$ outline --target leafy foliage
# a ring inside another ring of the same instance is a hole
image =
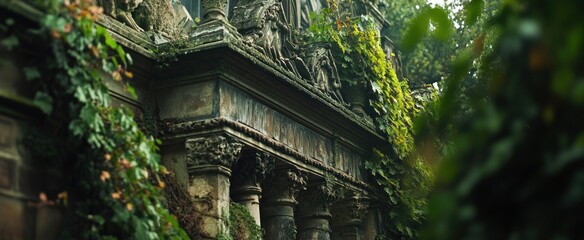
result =
[[[387,137],[392,149],[376,150],[374,159],[366,162],[366,166],[387,195],[390,207],[389,216],[393,224],[389,226],[393,235],[404,238],[414,238],[416,234],[414,229],[420,224],[425,203],[425,194],[429,189],[432,175],[428,168],[418,156],[414,154],[413,127],[412,119],[416,112],[407,82],[399,80],[391,61],[386,55],[381,45],[380,34],[373,20],[365,16],[361,16],[357,18],[346,17],[343,11],[336,8],[339,3],[329,2],[330,8],[325,8],[313,16],[309,34],[309,42],[326,42],[332,45],[336,63],[340,65],[339,74],[344,82],[351,85],[359,84],[364,87],[371,86],[375,97],[369,103],[377,114],[376,121],[379,131]]]
[[[397,47],[402,51],[401,57],[405,75],[409,80],[411,86],[418,86],[424,84],[437,82],[441,84],[443,79],[452,73],[450,64],[454,56],[470,46],[475,38],[482,34],[485,21],[494,14],[501,1],[497,0],[473,1],[445,1],[443,6],[433,6],[422,0],[413,1],[390,1],[382,3],[380,9],[384,11],[386,19],[391,23],[391,27],[386,29],[385,33],[397,43]],[[465,5],[473,10],[472,16],[464,14],[461,10]],[[475,72],[475,66],[470,70]],[[472,78],[472,73],[467,78]]]
[[[248,209],[243,205],[235,202],[231,202],[229,212],[230,212],[229,219],[229,224],[231,239],[238,240],[258,240],[262,239],[262,232],[261,228],[257,225],[254,219],[251,215]]]
[[[435,155],[440,162],[436,190],[429,203],[428,223],[423,236],[433,239],[569,239],[582,237],[581,225],[584,194],[582,187],[584,176],[584,130],[581,124],[584,120],[584,78],[581,66],[584,61],[583,50],[584,18],[579,10],[584,6],[580,1],[505,1],[467,51],[463,51],[455,60],[445,91],[431,117],[436,120],[419,130],[421,138],[442,138],[449,149],[443,156]],[[471,24],[475,20],[477,6],[484,6],[488,1],[473,0],[466,8],[466,18]],[[475,74],[480,84],[470,91],[464,86],[468,73]],[[458,96],[462,93],[470,97],[462,103]],[[472,73],[473,62],[479,62],[477,72]]]
[[[73,177],[67,192],[59,197],[71,199],[67,207],[72,211],[64,238],[101,239],[123,238],[128,239],[171,239],[188,238],[184,231],[180,229],[174,216],[170,215],[161,202],[165,183],[159,178],[169,172],[159,164],[158,141],[144,134],[134,120],[131,112],[122,106],[114,108],[107,88],[102,80],[105,76],[121,82],[123,77],[131,78],[132,74],[125,70],[131,59],[109,34],[95,22],[102,9],[94,5],[92,0],[68,0],[39,1],[39,8],[48,10],[40,22],[40,29],[28,30],[38,38],[34,41],[48,41],[49,55],[35,55],[38,61],[37,65],[24,69],[27,79],[35,81],[38,90],[33,101],[45,114],[48,120],[55,128],[53,134],[62,137],[54,145],[63,145],[58,156],[66,158],[67,163],[73,165]],[[127,84],[127,92],[135,96],[133,89]]]

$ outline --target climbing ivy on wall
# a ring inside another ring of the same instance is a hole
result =
[[[262,239],[262,232],[261,228],[257,225],[254,219],[251,215],[248,209],[243,205],[235,202],[231,202],[229,212],[230,212],[228,225],[230,230],[231,239],[238,240],[258,240]]]
[[[312,24],[309,30],[308,37],[309,42],[327,42],[331,44],[339,71],[344,84],[370,86],[374,92],[370,105],[376,114],[375,121],[379,131],[385,135],[392,148],[375,150],[374,157],[365,163],[366,168],[370,170],[375,179],[385,192],[390,206],[389,217],[392,223],[388,227],[389,234],[403,238],[414,238],[416,234],[414,229],[421,224],[422,216],[426,203],[425,196],[429,190],[432,179],[431,171],[419,156],[414,153],[413,126],[412,119],[416,112],[407,82],[399,79],[391,62],[385,54],[381,45],[380,34],[372,19],[363,15],[357,18],[346,17],[342,10],[337,8],[339,2],[329,1],[329,8],[322,9],[319,13],[312,16]]]
[[[111,97],[102,79],[109,78],[119,82],[133,75],[125,69],[132,60],[102,26],[95,23],[102,10],[91,0],[53,0],[38,2],[36,6],[46,11],[38,29],[29,29],[25,32],[37,38],[31,41],[47,45],[49,54],[32,56],[38,63],[24,68],[26,79],[33,81],[36,91],[34,102],[45,115],[51,126],[56,126],[53,134],[61,136],[64,143],[54,142],[55,146],[66,146],[58,150],[71,166],[72,171],[63,174],[73,175],[67,189],[58,196],[64,200],[69,199],[67,207],[69,212],[64,237],[78,239],[109,239],[113,238],[132,239],[175,239],[188,237],[162,203],[164,183],[161,178],[168,171],[159,163],[160,157],[157,153],[159,141],[143,133],[135,121],[132,112],[124,107],[113,107]],[[5,20],[9,23],[4,30],[11,33],[13,21]],[[126,84],[127,93],[136,97],[132,88]],[[19,37],[12,35],[6,38]]]

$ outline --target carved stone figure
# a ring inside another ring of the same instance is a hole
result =
[[[174,9],[172,5],[171,0],[143,0],[144,2],[135,10],[134,15],[137,23],[143,28],[148,31],[152,31],[165,37],[165,38],[172,39],[176,38],[177,32],[177,25],[176,16]]]
[[[104,8],[104,12],[109,15],[126,24],[132,28],[139,31],[143,31],[143,29],[137,24],[132,15],[132,13],[144,0],[98,0],[98,4]]]
[[[300,9],[301,11],[300,4],[300,0],[283,0],[283,9],[286,15],[285,15],[287,20],[288,19],[290,24],[292,28],[299,28],[300,26],[300,16],[301,14]]]
[[[344,101],[342,97],[340,92],[341,84],[339,75],[330,50],[324,46],[321,46],[317,44],[312,44],[308,49],[308,62],[309,68],[314,80],[313,84],[320,90],[325,93],[329,95],[334,99],[344,104]]]
[[[276,63],[300,77],[310,79],[311,77],[303,60],[296,53],[299,49],[295,43],[294,32],[292,31],[285,14],[281,0],[270,0],[266,1],[258,0],[243,0],[238,2],[233,11],[232,23],[244,37],[244,43],[257,50],[263,53]]]
[[[113,17],[132,28],[141,32],[148,31],[154,34],[155,43],[165,42],[172,39],[175,39],[187,34],[185,31],[195,23],[178,0],[98,0],[99,4],[104,7],[105,13]],[[157,41],[155,39],[163,39]]]

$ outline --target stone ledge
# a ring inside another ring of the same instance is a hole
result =
[[[301,162],[317,168],[326,173],[330,173],[342,181],[348,182],[357,187],[368,192],[373,192],[376,188],[361,180],[349,175],[341,170],[328,166],[317,160],[306,156],[282,143],[278,142],[255,129],[241,123],[232,121],[224,118],[215,118],[215,119],[178,123],[166,126],[161,131],[162,134],[168,136],[171,134],[177,134],[194,132],[200,130],[222,127],[228,127],[242,134],[273,148],[277,151],[286,155],[293,157]]]

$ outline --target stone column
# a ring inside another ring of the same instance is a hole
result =
[[[338,239],[345,240],[361,240],[365,239],[361,235],[362,219],[367,211],[369,203],[368,199],[358,194],[353,194],[338,202],[333,208],[333,218],[335,235]]]
[[[201,233],[205,238],[215,239],[220,235],[228,235],[229,233],[226,223],[229,217],[229,209],[230,201],[229,194],[230,184],[229,179],[231,175],[231,167],[238,158],[240,153],[241,145],[230,138],[224,136],[217,135],[213,136],[191,139],[186,140],[187,162],[190,183],[188,189],[189,194],[194,203],[196,211],[202,216]]]
[[[216,20],[222,21],[226,21],[226,17],[225,10],[224,10],[228,3],[228,0],[202,0],[203,15],[202,19],[204,23]]]
[[[382,222],[383,224],[383,220],[382,213],[383,211],[382,204],[378,202],[372,202],[371,200],[368,210],[363,219],[363,229],[364,239],[375,239],[381,234],[383,227]]]
[[[258,226],[261,226],[260,209],[259,202],[262,190],[259,183],[265,179],[267,173],[272,172],[274,165],[274,159],[268,154],[255,151],[249,151],[244,153],[243,152],[241,159],[238,161],[233,173],[231,189],[232,189],[232,198],[234,201],[246,206]]]
[[[330,208],[336,199],[336,194],[332,187],[324,183],[321,183],[316,185],[310,186],[299,196],[298,227],[299,227],[297,239],[300,240],[327,240],[331,239],[330,235],[331,231],[329,224],[329,222],[332,216],[330,212]]]
[[[271,178],[266,180],[265,191],[261,207],[262,221],[262,225],[265,230],[265,239],[276,240],[296,240],[296,227],[294,219],[294,207],[297,205],[296,196],[299,190],[303,189],[306,184],[306,180],[297,169],[290,168],[280,170]]]

